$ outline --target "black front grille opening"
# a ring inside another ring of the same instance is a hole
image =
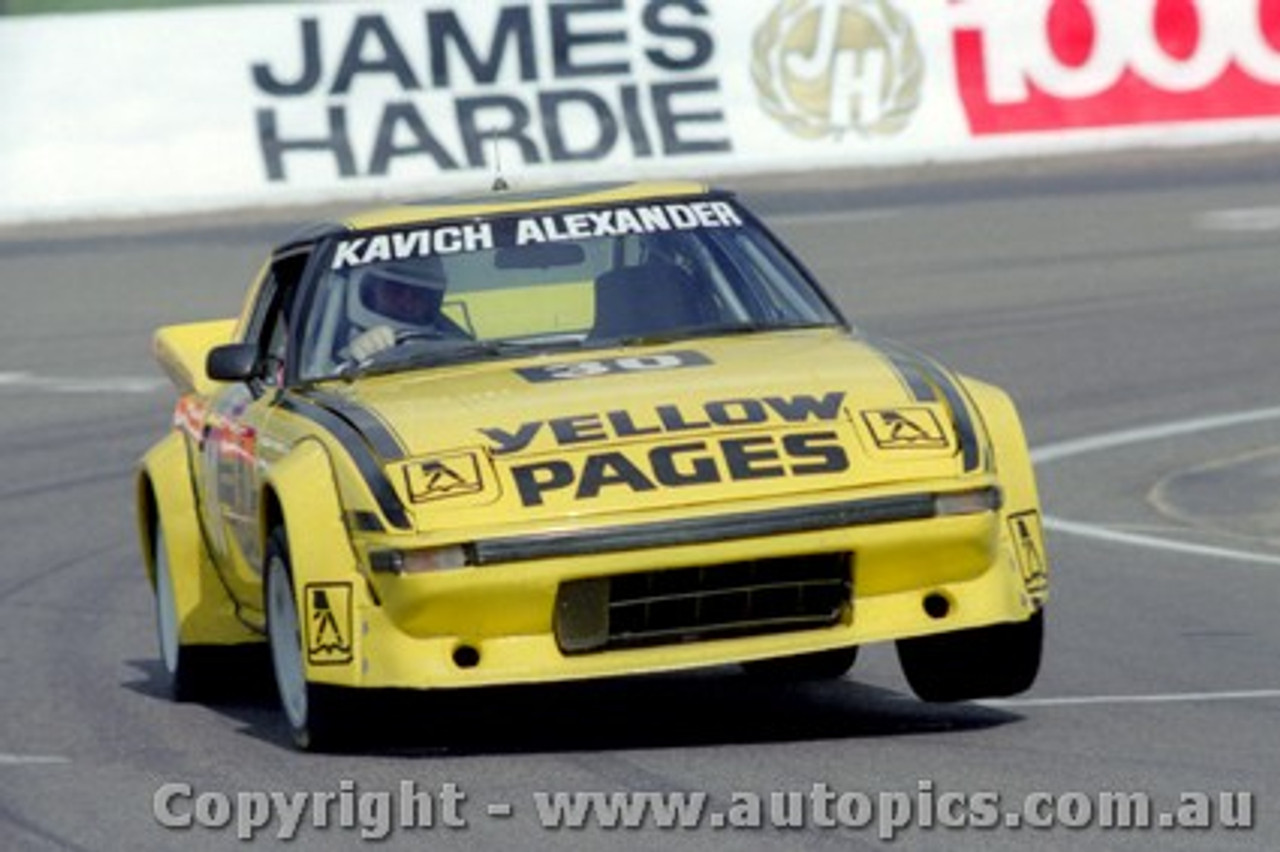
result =
[[[649,646],[828,627],[840,623],[850,608],[852,593],[851,555],[840,553],[748,561],[703,567],[646,572],[563,583],[557,602],[556,637],[564,653],[581,653],[616,648]]]

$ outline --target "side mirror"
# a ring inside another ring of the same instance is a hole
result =
[[[257,345],[252,343],[236,343],[218,346],[209,351],[206,361],[206,375],[214,381],[227,382],[246,382],[258,376],[259,362]]]

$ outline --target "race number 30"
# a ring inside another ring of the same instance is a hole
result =
[[[695,351],[675,351],[647,355],[585,360],[540,367],[522,368],[516,371],[526,380],[534,383],[583,379],[623,373],[639,373],[670,370],[709,365],[711,361],[706,355]]]

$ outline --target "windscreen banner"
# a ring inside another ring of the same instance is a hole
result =
[[[702,177],[1041,155],[1155,145],[1190,145],[1280,138],[1280,0],[498,0],[474,2],[401,1],[268,4],[0,19],[0,223],[152,214],[343,199],[408,198],[486,189],[499,174],[514,187],[570,181],[654,177]]]

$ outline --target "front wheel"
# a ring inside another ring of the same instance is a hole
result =
[[[277,528],[269,537],[266,555],[265,601],[267,630],[273,671],[281,702],[293,741],[301,750],[320,750],[339,743],[344,715],[345,689],[312,683],[306,679],[301,625],[284,531]]]
[[[914,693],[923,700],[931,702],[951,702],[1011,696],[1029,689],[1037,676],[1042,655],[1044,624],[1044,614],[1042,609],[1024,622],[1006,623],[938,635],[898,640],[897,649],[902,669]]]

